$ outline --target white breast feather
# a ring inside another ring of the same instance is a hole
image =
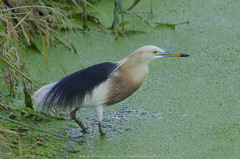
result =
[[[107,80],[99,85],[100,86],[95,87],[92,93],[91,94],[87,94],[84,99],[84,101],[82,105],[79,107],[93,107],[103,105],[101,104],[105,103],[105,100],[106,96],[109,83],[109,79]]]

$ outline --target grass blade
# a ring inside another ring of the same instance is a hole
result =
[[[39,88],[38,87],[29,77],[25,75],[17,69],[6,60],[1,56],[0,55],[0,59],[10,67],[13,69],[23,77],[31,83],[32,83],[35,88]]]
[[[21,24],[21,29],[22,27],[23,34],[28,45],[30,45],[30,38],[26,31],[25,32],[25,28],[23,24]]]
[[[58,63],[63,72],[64,72],[65,76],[67,76],[67,75],[60,60],[56,51],[54,43],[53,44],[52,34],[50,34],[50,39],[53,50]]]
[[[49,70],[48,65],[47,51],[45,40],[44,40],[41,29],[37,22],[36,21],[37,28],[38,26],[38,31],[40,35],[42,41],[43,51],[44,59],[47,69],[48,70]]]
[[[80,143],[80,142],[73,139],[62,136],[55,133],[49,132],[48,131],[37,128],[23,123],[18,121],[7,118],[1,115],[0,114],[0,118],[7,120],[11,122],[16,123],[20,125],[22,125],[32,129],[37,130],[41,132],[42,132],[55,136],[66,140],[70,140],[75,142]]]

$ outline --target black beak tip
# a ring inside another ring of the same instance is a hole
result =
[[[182,53],[180,53],[180,57],[186,57],[190,56],[190,55]]]

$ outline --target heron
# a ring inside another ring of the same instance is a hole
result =
[[[104,135],[101,122],[102,122],[104,106],[105,107],[115,104],[125,99],[133,94],[142,84],[148,73],[148,65],[152,60],[157,59],[164,57],[188,57],[189,55],[184,53],[169,51],[160,48],[156,46],[148,45],[149,46],[144,46],[136,50],[125,58],[117,62],[106,62],[94,65],[83,69],[52,83],[48,84],[44,86],[39,89],[34,93],[33,98],[37,106],[48,107],[54,105],[66,109],[70,109],[70,115],[73,120],[79,125],[83,132],[86,132],[87,129],[84,125],[76,116],[77,111],[81,108],[94,108],[98,121],[98,127],[100,135]]]

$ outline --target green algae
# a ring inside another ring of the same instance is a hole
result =
[[[152,44],[168,50],[183,52],[192,55],[187,58],[165,58],[154,61],[149,65],[150,69],[149,75],[139,90],[125,101],[105,109],[103,124],[106,134],[105,138],[99,138],[96,118],[93,110],[82,110],[78,115],[88,127],[88,134],[82,134],[76,124],[69,119],[58,121],[45,122],[41,121],[35,123],[39,128],[80,140],[81,144],[62,140],[36,131],[44,144],[32,147],[31,151],[33,156],[39,156],[49,158],[239,158],[240,137],[239,108],[240,103],[239,96],[240,62],[239,49],[239,16],[238,12],[240,5],[236,0],[220,1],[211,0],[209,1],[185,0],[179,1],[173,0],[153,1],[153,18],[147,23],[143,22],[148,18],[149,13],[145,6],[149,6],[149,1],[141,1],[132,11],[144,18],[141,22],[128,14],[125,19],[132,22],[137,30],[143,33],[127,34],[116,41],[114,35],[109,32],[105,34],[92,30],[84,35],[69,33],[69,37],[78,50],[78,55],[57,45],[56,50],[68,75],[87,66],[106,61],[116,61],[120,60],[136,49],[144,45]],[[59,67],[52,51],[49,56],[49,72],[44,65],[43,56],[31,50],[26,50],[32,54],[26,54],[31,77],[41,86],[64,77],[64,74]],[[148,23],[179,23],[189,21],[189,25],[178,25],[173,29],[167,26],[153,27]],[[114,4],[101,2],[97,7],[111,16],[112,11],[105,8],[112,8]],[[103,24],[111,26],[111,17],[99,17]],[[23,95],[17,95],[16,99],[12,101],[14,106],[22,103]],[[132,30],[131,25],[126,25],[125,29]]]

